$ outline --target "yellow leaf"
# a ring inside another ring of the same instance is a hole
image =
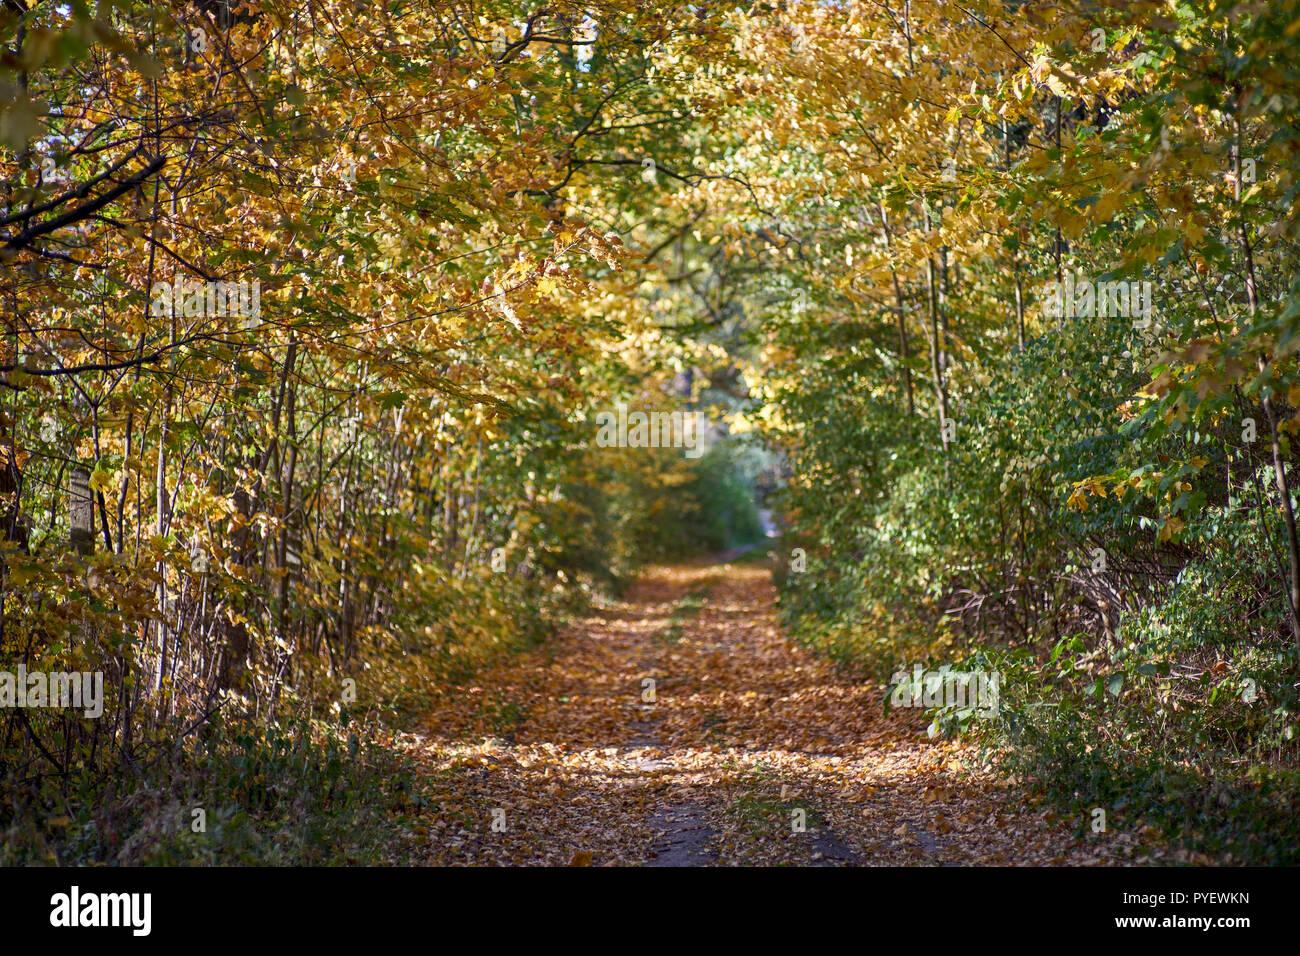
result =
[[[110,473],[104,470],[96,469],[92,474],[89,481],[89,486],[91,490],[101,493],[107,492],[112,489],[113,485],[112,479]]]

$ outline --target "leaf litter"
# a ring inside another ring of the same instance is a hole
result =
[[[420,733],[403,737],[425,774],[424,806],[410,827],[411,862],[433,865],[1117,865],[1151,862],[1152,852],[1130,833],[1092,834],[980,765],[978,748],[959,740],[929,740],[920,711],[883,710],[884,687],[839,673],[830,662],[786,640],[777,623],[771,577],[760,564],[698,562],[648,568],[621,599],[603,601],[545,646],[495,664],[429,714]]]

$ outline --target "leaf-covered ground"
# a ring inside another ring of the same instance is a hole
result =
[[[840,675],[826,661],[788,642],[777,628],[769,573],[756,563],[698,563],[649,569],[621,601],[601,605],[555,642],[482,674],[449,706],[438,710],[411,744],[427,774],[426,804],[412,830],[414,861],[432,864],[653,865],[815,865],[1110,864],[1159,859],[1125,834],[1075,836],[1080,821],[1057,818],[979,766],[973,746],[925,739],[923,718],[916,712],[883,713],[884,688]],[[646,678],[654,679],[653,702],[646,702]]]

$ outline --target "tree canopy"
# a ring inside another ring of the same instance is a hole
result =
[[[1175,818],[1210,779],[1242,790],[1242,815],[1281,819],[1296,758],[1300,574],[1294,488],[1300,418],[1297,174],[1300,6],[1293,2],[786,0],[773,3],[477,2],[10,0],[0,11],[0,298],[0,669],[104,673],[104,716],[0,710],[0,777],[66,788],[70,776],[170,754],[199,729],[412,713],[459,677],[549,633],[565,615],[649,562],[694,549],[721,550],[761,535],[754,499],[779,514],[783,620],[793,635],[878,680],[910,661],[979,661],[1009,676],[997,728],[956,707],[937,710],[930,732],[981,732],[1023,774],[1100,804],[1181,773],[1151,801]],[[708,419],[707,453],[598,444],[595,416],[621,404]],[[1269,863],[1296,853],[1227,828],[1206,845]]]

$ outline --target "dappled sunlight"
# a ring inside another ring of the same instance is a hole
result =
[[[0,288],[5,314],[0,370],[0,866],[472,864],[607,865],[1300,864],[1300,203],[1297,4],[852,0],[369,4],[346,0],[200,0],[162,4],[8,1],[0,18]]]
[[[431,715],[418,754],[429,770],[429,807],[414,832],[428,863],[631,864],[669,862],[848,864],[1097,863],[1117,859],[1134,848],[1120,841],[1104,859],[1075,838],[1071,827],[1013,795],[981,768],[973,747],[927,740],[918,712],[883,713],[883,687],[839,674],[828,661],[789,643],[776,626],[770,577],[764,566],[693,563],[648,569],[624,598],[597,609],[568,629],[555,644],[483,672],[454,705]]]

